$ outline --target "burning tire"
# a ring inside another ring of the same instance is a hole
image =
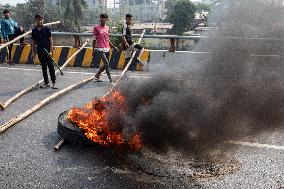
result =
[[[234,160],[227,161],[216,163],[205,162],[186,158],[174,151],[168,153],[163,155],[153,152],[146,148],[138,153],[126,153],[128,158],[126,158],[129,163],[136,168],[148,174],[157,176],[173,178],[178,178],[189,177],[198,180],[219,178],[234,172],[238,170],[240,166],[238,161]],[[67,120],[67,111],[62,113],[61,113],[58,119],[58,125],[57,129],[60,136],[66,141],[73,144],[77,144],[90,145],[95,143],[87,139],[82,130],[74,124]]]
[[[92,141],[88,140],[80,128],[79,128],[74,124],[68,121],[67,116],[67,111],[60,114],[58,120],[58,125],[57,129],[58,133],[64,140],[74,144],[85,144],[87,145],[94,144]]]

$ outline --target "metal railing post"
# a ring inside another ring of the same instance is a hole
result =
[[[170,47],[169,52],[175,52],[176,50],[176,39],[175,38],[171,38],[170,41]]]

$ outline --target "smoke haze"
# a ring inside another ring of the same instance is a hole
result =
[[[243,1],[225,1],[212,11],[210,18],[211,26],[218,26],[206,35],[210,38],[200,40],[194,51],[210,52],[206,58],[194,58],[195,63],[190,63],[181,70],[178,66],[169,68],[161,67],[159,72],[155,73],[155,77],[147,81],[139,82],[125,80],[120,89],[125,96],[129,113],[124,119],[124,135],[137,131],[141,133],[144,145],[157,152],[166,153],[170,148],[187,154],[207,156],[215,150],[224,145],[225,141],[240,139],[247,136],[256,135],[267,130],[283,126],[284,112],[284,67],[283,63],[284,35],[283,8],[273,5],[272,1]],[[199,65],[192,75],[191,64]],[[178,77],[184,80],[173,79]]]

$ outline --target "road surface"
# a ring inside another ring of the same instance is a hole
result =
[[[240,163],[240,168],[235,172],[220,178],[201,181],[190,178],[169,178],[152,175],[124,166],[124,163],[111,161],[111,155],[98,149],[91,147],[76,146],[68,144],[64,145],[59,152],[55,152],[53,147],[60,139],[56,131],[58,114],[75,106],[81,106],[96,97],[100,97],[106,92],[108,85],[106,76],[105,82],[99,83],[93,81],[57,99],[37,112],[0,135],[0,188],[123,188],[236,188],[268,188],[279,189],[284,187],[284,127],[268,131],[260,136],[253,138],[248,138],[244,141],[239,141],[232,145],[232,148],[238,148],[234,156]],[[36,66],[0,66],[0,101],[4,102],[25,87],[31,85],[42,78],[40,67]],[[53,93],[53,89],[37,89],[19,99],[0,114],[0,125],[32,107],[38,102]],[[58,87],[63,88],[92,75],[97,70],[68,68],[65,72],[64,77],[58,75]],[[149,73],[128,73],[129,78],[142,80],[150,78]],[[113,74],[118,75],[119,71]]]

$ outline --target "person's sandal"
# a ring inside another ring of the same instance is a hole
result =
[[[102,82],[101,78],[100,80],[100,75],[98,74],[95,75],[95,80],[98,82]]]
[[[44,85],[40,85],[39,88],[46,89],[44,88],[49,88],[51,86],[48,84],[42,84]]]
[[[51,88],[54,89],[58,89],[58,86],[57,88],[55,84],[53,84]]]
[[[6,64],[11,65],[13,65],[12,60],[11,62],[10,60],[6,62]]]

